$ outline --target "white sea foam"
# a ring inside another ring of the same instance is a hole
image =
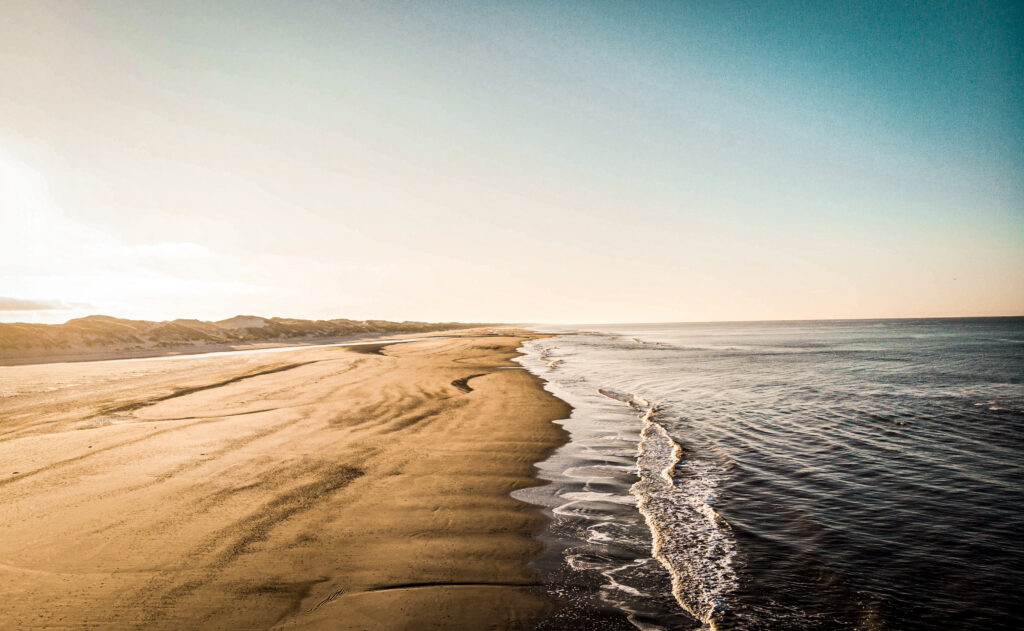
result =
[[[702,563],[698,560],[681,561],[683,554],[701,555],[705,549],[678,550],[672,545],[658,542],[659,536],[669,538],[689,521],[697,528],[707,529],[699,522],[705,518],[686,503],[653,489],[648,497],[646,476],[668,472],[669,478],[662,478],[662,484],[672,488],[671,466],[657,467],[637,455],[655,454],[651,433],[638,432],[636,422],[616,405],[600,402],[606,397],[630,407],[643,418],[645,431],[655,411],[651,402],[625,391],[603,388],[596,394],[589,376],[580,374],[579,366],[566,355],[545,344],[536,342],[525,345],[530,352],[519,362],[548,380],[548,389],[574,402],[574,417],[568,425],[574,441],[562,456],[556,454],[553,474],[569,487],[553,496],[547,505],[556,518],[584,524],[579,545],[571,544],[564,551],[563,561],[573,570],[601,578],[596,595],[605,607],[620,610],[636,628],[653,631],[682,623],[686,614],[713,619],[714,610],[700,604],[716,597],[707,595],[726,584],[703,579],[694,568]],[[672,522],[672,502],[681,502],[677,510],[686,512]],[[561,355],[567,358],[561,369],[552,373],[551,363],[559,360]],[[593,401],[576,399],[586,391]],[[703,492],[699,498],[707,498],[713,493]],[[665,621],[666,627],[652,621]],[[675,466],[678,456],[670,461]]]
[[[545,348],[540,352],[539,359],[546,364],[549,370],[552,370],[564,363],[564,359],[553,358],[550,353],[554,350],[554,346],[549,348]]]
[[[585,629],[593,607],[642,627],[652,623],[668,629],[695,627],[694,615],[730,629],[895,628],[926,625],[927,620],[972,617],[974,629],[1011,627],[1015,620],[1004,580],[982,570],[1020,558],[1018,501],[1020,418],[1024,405],[1020,390],[1022,326],[1019,320],[628,325],[540,340],[523,362],[574,409],[564,424],[572,439],[538,468],[550,479],[545,507],[567,502],[562,492],[606,492],[636,496],[638,509],[602,501],[580,503],[594,512],[578,518],[554,518],[549,531],[552,585],[579,585],[571,597],[578,613],[565,618]],[[587,555],[588,567],[577,574],[561,560],[579,552]],[[908,575],[921,577],[921,589],[892,590]],[[536,353],[556,344],[548,359],[565,358],[554,371]],[[605,571],[616,581],[646,594],[641,598],[614,587]],[[608,469],[604,464],[629,465],[629,471]],[[647,564],[624,568],[642,557]],[[734,533],[715,511],[733,523]],[[740,523],[749,534],[740,539]]]
[[[630,505],[635,505],[635,499],[632,497],[625,497],[611,493],[593,492],[571,492],[562,494],[561,497],[568,500],[575,501],[606,502],[617,504]]]
[[[735,542],[728,524],[712,507],[719,479],[713,468],[705,463],[688,460],[681,464],[682,449],[657,421],[657,408],[641,397],[605,388],[598,390],[604,396],[623,402],[639,412],[644,423],[637,462],[640,479],[630,490],[651,531],[653,543],[652,553],[671,574],[674,596],[682,607],[713,629],[725,597],[739,586],[734,565],[736,553]],[[682,471],[678,480],[674,475],[677,467]]]

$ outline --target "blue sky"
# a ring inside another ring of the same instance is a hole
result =
[[[0,239],[0,296],[67,308],[2,311],[0,318],[57,321],[85,311],[146,318],[223,317],[241,312],[291,316],[575,322],[1024,314],[1024,123],[1020,114],[1024,11],[1018,3],[376,3],[12,3],[0,8],[0,174],[9,184],[0,198],[8,229]]]

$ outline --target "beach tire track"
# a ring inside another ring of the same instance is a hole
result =
[[[164,401],[189,395],[199,392],[223,387],[249,379],[282,372],[314,363],[320,360],[291,363],[244,374],[224,380],[208,384],[177,389],[171,393],[103,409],[97,414],[114,414],[134,411],[142,408],[151,406]]]
[[[333,601],[340,596],[345,593],[345,589],[341,588],[334,591],[326,597],[320,601],[314,606],[307,611],[307,613],[312,613],[319,609],[325,605]]]
[[[139,485],[124,487],[96,496],[96,499],[105,499],[131,492],[135,492],[161,484],[170,480],[179,475],[201,467],[239,450],[258,440],[271,436],[301,421],[304,417],[297,417],[259,430],[233,440],[226,445],[156,476],[151,480]],[[275,410],[260,410],[263,412]],[[225,417],[210,417],[221,419]]]
[[[202,575],[173,585],[173,579],[156,579],[135,596],[134,601],[141,603],[159,602],[159,607],[147,606],[143,608],[150,613],[135,628],[148,629],[162,620],[172,615],[172,609],[197,590],[216,580],[224,569],[238,558],[253,551],[254,545],[267,539],[275,528],[330,499],[331,495],[347,486],[364,474],[362,468],[334,463],[321,463],[310,466],[282,468],[264,477],[293,479],[313,475],[316,479],[283,492],[245,517],[211,535],[207,540],[196,547],[186,556],[193,561],[189,564]],[[278,621],[298,611],[298,604],[293,603]],[[307,589],[296,602],[300,602],[309,594]],[[203,556],[210,560],[200,565]],[[212,558],[207,555],[219,549]]]
[[[32,476],[61,469],[76,464],[100,454],[143,442],[167,433],[188,429],[202,424],[222,422],[231,417],[214,418],[199,420],[193,422],[152,431],[142,436],[90,451],[77,456],[58,461],[45,466],[5,478],[0,481],[0,488],[7,485]]]

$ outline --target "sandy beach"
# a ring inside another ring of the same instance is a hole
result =
[[[357,347],[308,348],[278,352],[145,361],[0,367],[0,623],[4,629],[210,629],[323,628],[338,629],[531,628],[556,605],[542,596],[529,562],[539,549],[533,535],[547,523],[537,508],[510,498],[512,490],[534,484],[534,465],[566,438],[551,420],[567,416],[567,406],[543,390],[537,379],[510,361],[523,337],[479,336]]]

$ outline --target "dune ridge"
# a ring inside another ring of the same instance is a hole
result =
[[[0,364],[109,357],[148,356],[174,352],[189,352],[291,343],[312,343],[468,328],[482,325],[447,322],[435,323],[413,321],[355,320],[346,319],[316,320],[241,315],[214,322],[191,319],[178,319],[170,321],[130,320],[101,315],[71,319],[64,324],[0,323]]]

